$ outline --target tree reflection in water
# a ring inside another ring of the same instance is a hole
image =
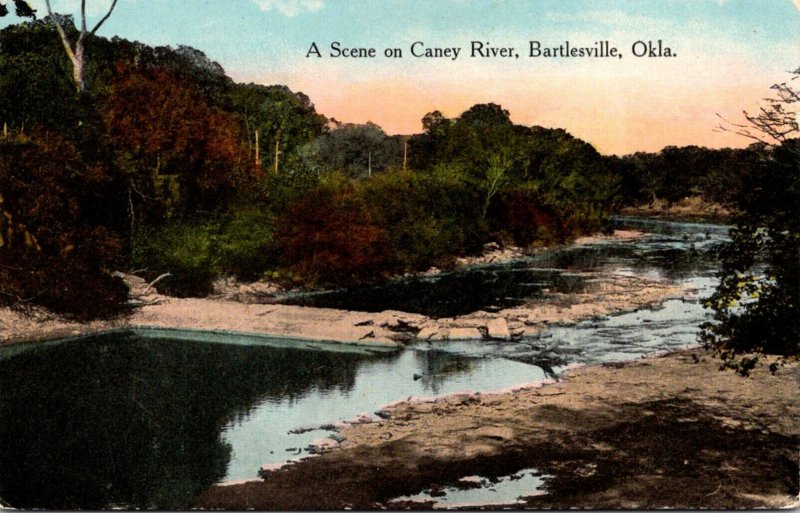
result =
[[[300,397],[311,390],[352,389],[357,367],[366,355],[265,347],[225,345],[169,340],[142,339],[130,334],[113,334],[35,349],[4,359],[0,376],[0,497],[16,508],[93,509],[115,506],[168,509],[187,508],[198,493],[225,476],[232,448],[221,440],[221,429],[228,421],[245,416],[257,404],[265,400]]]

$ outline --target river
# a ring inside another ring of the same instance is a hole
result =
[[[708,316],[698,300],[714,289],[717,264],[715,250],[726,240],[727,227],[618,218],[614,226],[648,232],[639,240],[622,242],[608,241],[545,252],[504,264],[482,266],[433,276],[395,280],[382,285],[289,297],[286,302],[368,311],[399,309],[438,317],[512,306],[534,299],[545,302],[550,291],[580,290],[592,274],[656,276],[695,287],[698,298],[667,301],[662,307],[589,320],[574,325],[552,326],[535,336],[509,342],[463,341],[413,344],[398,352],[378,352],[347,346],[296,349],[285,343],[227,339],[173,340],[157,333],[129,332],[87,337],[0,353],[0,497],[15,508],[90,509],[125,507],[172,509],[189,507],[200,492],[214,483],[256,478],[259,467],[307,457],[313,441],[334,435],[334,423],[360,416],[371,417],[381,406],[396,400],[472,391],[484,392],[557,377],[566,365],[627,360],[696,343],[697,327]]]

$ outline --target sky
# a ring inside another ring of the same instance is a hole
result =
[[[620,154],[693,144],[712,147],[740,147],[752,142],[729,132],[715,130],[721,117],[741,122],[743,110],[755,111],[772,84],[789,79],[789,71],[800,68],[800,0],[223,0],[119,0],[116,9],[97,35],[117,36],[154,45],[188,45],[203,51],[236,81],[286,85],[309,96],[319,112],[342,122],[375,122],[391,135],[421,132],[421,117],[436,109],[453,118],[476,103],[494,102],[509,110],[514,123],[564,129],[594,145],[601,153]],[[542,48],[563,45],[592,48],[606,40],[623,58],[529,57],[530,41],[538,41]],[[411,47],[417,41],[417,48],[461,48],[457,59],[413,57]],[[473,40],[494,48],[511,47],[512,58],[470,56]],[[343,48],[375,48],[375,58],[332,57],[331,44],[335,41]],[[674,57],[636,57],[633,52],[660,40]],[[112,0],[86,0],[90,25],[104,14]],[[80,0],[52,0],[54,11],[78,15]],[[397,48],[403,53],[402,58],[385,58],[383,50]],[[29,0],[41,15],[46,12],[43,0]],[[19,21],[12,15],[0,20],[0,26]],[[308,52],[314,42],[322,57]]]

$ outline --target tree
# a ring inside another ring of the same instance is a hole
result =
[[[86,0],[81,0],[81,26],[77,37],[73,43],[62,25],[62,17],[55,16],[51,8],[50,0],[45,0],[48,13],[51,19],[53,19],[65,50],[73,66],[73,79],[78,93],[82,94],[86,92],[87,88],[85,80],[85,42],[87,37],[94,36],[99,29],[110,16],[116,5],[118,0],[113,0],[111,5],[108,11],[91,30],[88,30],[86,20]]]
[[[249,166],[241,143],[244,137],[234,116],[207,104],[201,93],[191,82],[167,69],[119,65],[116,78],[109,83],[107,95],[101,107],[109,140],[119,144],[118,165],[128,176],[132,232],[148,215],[153,222],[167,212],[178,214],[216,209],[227,204],[235,193],[238,182],[248,176]],[[133,207],[134,202],[139,204],[138,208]]]
[[[389,138],[379,126],[370,122],[364,124],[342,124],[318,138],[316,144],[316,156],[321,168],[326,171],[341,171],[351,177],[357,178],[368,177],[374,173],[383,171],[393,166],[399,167],[402,163],[402,143],[398,138]]]
[[[481,218],[485,219],[491,202],[495,195],[499,193],[508,180],[508,173],[510,166],[508,155],[504,153],[490,155],[488,165],[485,172],[484,185],[485,190],[484,201]]]
[[[83,95],[87,90],[85,75],[85,66],[86,62],[85,43],[88,38],[95,35],[99,29],[111,15],[116,5],[118,0],[113,0],[108,11],[91,30],[88,29],[86,17],[86,0],[81,0],[81,26],[76,37],[68,32],[76,29],[66,25],[71,24],[71,17],[55,14],[52,10],[50,0],[45,0],[48,16],[55,26],[67,55],[72,64],[74,84],[78,93]],[[14,0],[16,16],[36,19],[36,12],[25,0]],[[0,2],[0,17],[7,15],[9,11],[4,3]]]
[[[792,83],[800,77],[799,67],[790,80],[773,86],[776,97],[767,99],[757,114],[744,113],[747,123],[726,125],[721,128],[767,144],[766,157],[747,175],[738,203],[741,212],[731,233],[731,243],[724,249],[720,285],[706,303],[714,312],[714,321],[704,324],[701,336],[706,346],[719,352],[724,361],[723,367],[731,367],[746,375],[757,359],[740,356],[750,352],[792,355],[800,353],[800,272],[800,147],[798,120],[800,101],[800,93]]]
[[[234,110],[242,117],[250,151],[250,159],[255,162],[257,153],[262,166],[276,174],[284,170],[296,168],[298,161],[301,157],[300,150],[313,141],[324,132],[326,121],[325,117],[317,113],[309,97],[300,92],[293,92],[286,86],[265,86],[252,84],[238,84],[233,87],[230,95]]]

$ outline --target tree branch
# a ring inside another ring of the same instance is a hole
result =
[[[46,0],[46,5],[48,14],[53,20],[60,38],[68,56],[74,65],[76,62],[76,57],[74,51],[70,42],[65,32],[58,19],[54,14],[51,7],[50,0]]]
[[[112,13],[116,5],[118,0],[113,0],[113,1],[108,11],[104,17],[100,20],[90,33],[92,35],[94,35],[103,24],[110,16]]]
[[[85,33],[87,29],[86,22],[86,0],[81,0],[81,34]]]

